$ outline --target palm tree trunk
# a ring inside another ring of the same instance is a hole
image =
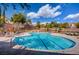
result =
[[[5,23],[6,20],[5,17],[6,19],[5,14],[5,8],[3,8],[3,18]]]
[[[1,18],[1,5],[0,7],[0,20]]]

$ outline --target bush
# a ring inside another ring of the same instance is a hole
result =
[[[78,28],[79,28],[79,22],[74,24],[76,25],[75,26]]]

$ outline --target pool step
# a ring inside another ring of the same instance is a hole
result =
[[[16,45],[11,48],[16,49],[23,49],[26,48],[20,45]]]

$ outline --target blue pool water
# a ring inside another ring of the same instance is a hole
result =
[[[43,32],[40,33],[34,32],[29,34],[31,34],[31,36],[28,36],[16,37],[15,38],[13,41],[14,43],[20,45],[24,46],[28,48],[40,50],[61,50],[73,47],[75,44],[76,43],[68,39],[58,36],[54,36],[49,33],[41,33]]]

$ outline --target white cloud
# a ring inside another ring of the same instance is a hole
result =
[[[35,12],[31,12],[27,14],[27,17],[34,18],[38,18],[39,17],[38,14],[35,13]]]
[[[75,13],[77,14],[71,14],[65,17],[64,19],[79,19],[79,13]]]
[[[51,22],[41,22],[41,24],[44,24],[49,23]],[[36,23],[37,25],[36,21],[35,23],[31,23],[35,25]]]
[[[60,13],[62,12],[58,11],[61,7],[60,5],[57,6],[52,8],[49,4],[45,4],[47,5],[43,6],[40,8],[39,9],[35,14],[35,12],[31,12],[27,14],[27,17],[32,18],[37,18],[42,17],[49,18],[53,18],[62,14]]]

